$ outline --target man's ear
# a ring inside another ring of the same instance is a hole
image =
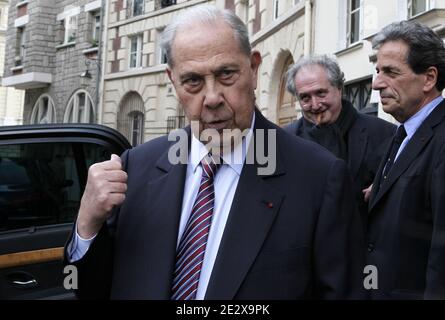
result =
[[[262,61],[262,58],[260,52],[256,50],[253,50],[251,54],[251,67],[254,72],[256,72],[258,69]]]
[[[423,89],[424,92],[429,92],[432,90],[434,90],[437,83],[438,77],[438,71],[436,67],[430,66],[424,73],[425,77],[425,81]]]
[[[166,71],[169,78],[172,83],[174,84],[174,81],[172,76],[172,72],[170,68],[167,68]]]
[[[256,89],[257,88],[258,72],[259,67],[262,61],[262,58],[260,52],[256,50],[253,50],[250,57],[251,67],[253,74],[254,85],[254,89]]]

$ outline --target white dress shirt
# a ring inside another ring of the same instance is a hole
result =
[[[246,156],[248,147],[252,137],[255,120],[255,112],[253,114],[251,126],[247,135],[229,154],[222,155],[223,162],[214,179],[215,198],[213,214],[211,226],[209,233],[205,254],[196,295],[196,300],[200,300],[204,299],[219,247],[226,224]],[[208,152],[205,146],[192,134],[191,145],[191,150],[188,157],[187,170],[181,214],[177,245],[178,246],[188,220],[200,186],[202,174],[202,167],[199,165],[202,159]],[[76,228],[76,235],[68,247],[71,263],[82,258],[88,250],[95,236],[90,239],[83,239],[77,233],[77,225]]]
[[[440,95],[422,108],[418,112],[412,116],[406,121],[403,124],[406,131],[407,135],[401,144],[395,157],[394,162],[395,162],[412,137],[423,122],[429,115],[444,99],[444,98]]]

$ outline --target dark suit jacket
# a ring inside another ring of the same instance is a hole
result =
[[[385,182],[378,188],[374,188],[370,202],[367,262],[376,266],[379,272],[379,290],[372,290],[373,297],[379,299],[400,299],[445,298],[445,103],[441,102],[418,129],[393,166]],[[384,161],[379,167],[374,186],[380,185]]]
[[[267,176],[257,176],[257,164],[245,164],[242,171],[206,293],[206,299],[246,299],[361,298],[364,261],[363,245],[358,216],[348,196],[351,191],[351,182],[344,162],[337,159],[316,144],[289,135],[266,119],[257,111],[255,129],[276,129],[277,153],[277,166],[274,174]],[[117,299],[170,299],[172,280],[186,171],[186,165],[172,165],[167,159],[168,149],[173,144],[163,137],[146,143],[123,154],[123,165],[128,174],[128,189],[126,199],[120,210],[116,210],[109,222],[105,224],[84,257],[76,263],[79,271],[79,298],[111,297]]]
[[[347,134],[348,165],[353,181],[354,193],[365,229],[366,225],[368,210],[368,203],[364,202],[364,197],[362,190],[370,186],[374,180],[377,169],[384,155],[386,145],[390,142],[391,138],[395,132],[396,126],[388,122],[373,116],[358,113],[355,121]],[[285,127],[285,130],[293,135],[297,134],[302,123],[302,118]]]

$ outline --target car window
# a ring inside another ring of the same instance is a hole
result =
[[[5,145],[0,145],[0,232],[36,226],[73,222],[77,213],[86,178],[88,166],[96,162],[110,158],[110,152],[104,147],[96,144],[86,143],[50,142],[52,143],[36,143]]]

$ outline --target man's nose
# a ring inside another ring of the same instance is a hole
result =
[[[206,87],[204,101],[204,106],[208,107],[209,108],[215,108],[219,106],[222,102],[222,95],[221,88],[218,84],[214,79],[208,79],[206,82]]]
[[[312,96],[311,99],[311,109],[314,110],[319,110],[321,107],[321,99],[320,99],[316,96]]]
[[[379,74],[377,74],[373,82],[372,83],[372,89],[375,90],[380,90],[384,88],[385,86],[385,82],[383,80],[381,75]]]

